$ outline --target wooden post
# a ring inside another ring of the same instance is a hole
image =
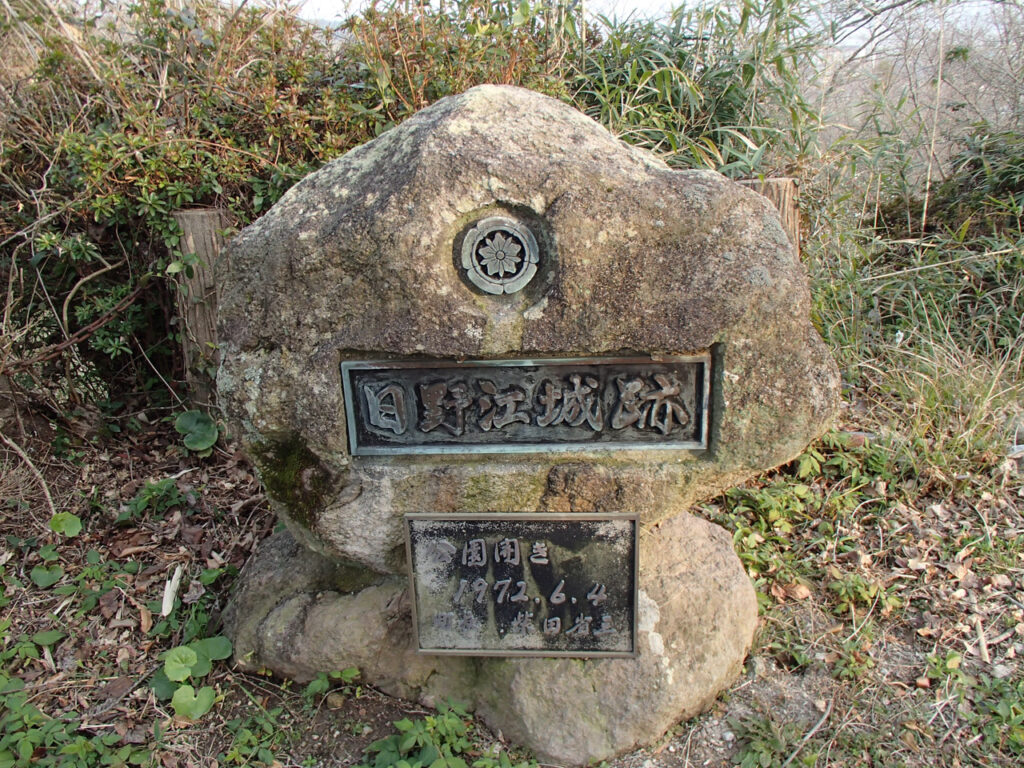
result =
[[[738,183],[751,189],[767,197],[778,210],[781,216],[783,227],[793,245],[796,256],[800,257],[800,232],[799,209],[798,184],[795,178],[783,177],[773,178],[738,180]]]
[[[178,273],[177,303],[185,364],[186,381],[192,401],[196,406],[206,410],[216,405],[216,374],[220,361],[217,332],[218,276],[222,274],[227,265],[221,256],[224,240],[222,232],[230,225],[229,215],[224,209],[205,208],[176,211],[172,214],[184,233],[180,248],[184,254],[195,254],[199,261],[193,265],[191,278],[184,270]]]

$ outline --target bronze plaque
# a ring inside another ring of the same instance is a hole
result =
[[[637,517],[628,515],[558,515],[538,513],[485,516],[412,514],[406,516],[414,623],[419,651],[428,653],[490,656],[634,656],[636,647],[637,566]]]
[[[710,354],[696,356],[651,358],[590,358],[546,361],[384,362],[348,361],[341,364],[351,454],[380,455],[410,453],[494,453],[621,448],[706,450],[710,369]]]

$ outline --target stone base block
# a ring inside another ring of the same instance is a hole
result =
[[[638,656],[632,659],[480,658],[418,654],[413,645],[407,578],[383,575],[315,555],[283,531],[269,538],[246,567],[225,618],[240,667],[269,670],[284,677],[306,682],[319,672],[357,666],[365,681],[389,693],[430,704],[448,697],[469,704],[489,726],[534,751],[541,760],[564,765],[580,765],[609,758],[658,739],[672,724],[700,713],[736,677],[752,641],[757,621],[756,596],[724,529],[684,512],[641,532],[638,613]]]

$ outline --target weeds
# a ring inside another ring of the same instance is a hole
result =
[[[148,512],[159,518],[168,511],[174,508],[186,506],[187,501],[178,488],[174,477],[168,477],[157,481],[146,481],[143,487],[122,509],[115,521],[120,524],[139,519]]]
[[[334,686],[338,686],[336,693],[342,697],[354,696],[359,697],[362,692],[361,686],[353,685],[360,675],[358,668],[350,667],[345,669],[332,671],[330,674],[322,672],[306,685],[301,694],[307,710],[311,710],[314,701],[323,696]]]
[[[735,732],[739,742],[739,751],[737,758],[739,768],[781,768],[788,765],[813,766],[817,763],[818,752],[812,748],[806,748],[796,751],[801,744],[801,729],[798,724],[781,722],[770,716],[752,715],[732,720],[730,724]]]
[[[439,706],[438,713],[415,720],[405,718],[394,723],[397,733],[376,741],[366,748],[366,761],[355,768],[400,768],[404,766],[432,766],[454,768],[468,768],[467,758],[473,745],[467,721],[468,715],[458,704],[450,702]],[[471,764],[476,768],[529,768],[536,765],[535,761],[525,761],[514,764],[506,751],[500,751],[495,754],[482,755]]]
[[[66,637],[66,633],[56,630],[38,632],[30,637],[23,635],[13,639],[10,634],[11,622],[7,619],[0,622],[0,739],[0,765],[21,767],[34,766],[74,766],[83,768],[101,765],[149,765],[152,761],[152,745],[124,745],[116,732],[101,735],[84,732],[82,716],[74,709],[56,717],[46,713],[37,706],[23,678],[31,663],[46,659],[51,665],[54,646]]]

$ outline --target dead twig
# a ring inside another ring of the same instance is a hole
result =
[[[833,707],[833,702],[829,701],[823,714],[815,724],[804,736],[794,750],[783,763],[781,768],[787,768],[796,758],[800,752],[813,736],[825,723],[832,711]]]
[[[37,364],[54,359],[67,348],[88,338],[97,330],[111,321],[135,301],[149,282],[143,279],[133,291],[110,310],[60,343],[42,349],[33,357],[27,360],[16,360],[4,368],[2,373],[8,375],[22,371],[32,367]]]
[[[35,477],[41,487],[52,517],[56,515],[57,511],[47,483],[44,477],[24,450],[13,440],[0,432],[0,440],[23,461]]]
[[[987,664],[991,662],[988,645],[984,629],[979,616],[976,613],[972,618],[972,622],[977,635],[979,646],[979,651],[982,661]]]

